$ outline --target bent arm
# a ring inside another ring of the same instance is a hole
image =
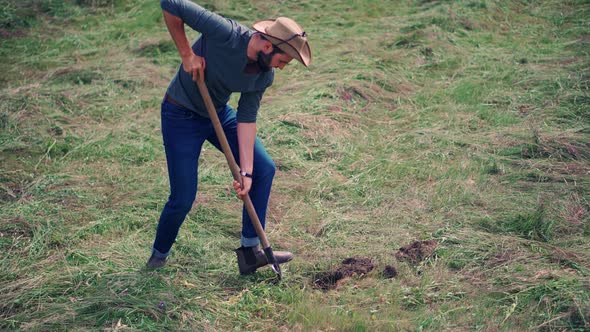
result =
[[[180,55],[183,59],[193,54],[193,52],[190,46],[184,27],[184,23],[182,19],[176,16],[175,16],[164,10],[163,12],[164,16],[165,23],[170,34],[175,44]]]
[[[204,58],[196,55],[190,46],[184,27],[184,23],[182,19],[171,14],[164,10],[164,19],[168,30],[176,46],[182,61],[183,69],[192,76],[193,81],[197,81],[198,77],[204,77],[205,63]]]
[[[204,77],[204,71],[206,66],[204,58],[196,55],[192,49],[189,42],[184,28],[184,24],[188,25],[193,29],[213,39],[225,39],[232,34],[232,25],[224,18],[207,10],[200,6],[190,1],[184,0],[161,0],[160,4],[163,11],[165,23],[176,46],[182,60],[184,71],[188,73],[192,76],[193,81],[197,81],[198,77]]]

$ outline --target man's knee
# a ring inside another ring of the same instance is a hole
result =
[[[261,172],[259,173],[261,177],[268,177],[273,178],[276,172],[276,166],[273,160],[272,159],[268,159],[262,164],[262,168],[259,171]]]
[[[167,204],[172,213],[177,214],[182,214],[186,215],[191,209],[194,202],[195,196],[191,196],[193,197],[171,198],[170,198]]]

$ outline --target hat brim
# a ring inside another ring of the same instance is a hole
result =
[[[286,53],[300,62],[305,66],[308,67],[311,62],[311,50],[308,42],[306,41],[301,52],[300,52],[292,46],[286,41],[266,33],[266,28],[272,24],[276,20],[271,19],[259,21],[253,24],[253,29],[262,34],[274,45],[275,45]]]

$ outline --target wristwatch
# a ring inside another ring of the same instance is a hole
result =
[[[252,178],[253,177],[252,174],[248,173],[244,171],[240,170],[240,175],[244,177]]]

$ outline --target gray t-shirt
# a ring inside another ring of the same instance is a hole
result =
[[[246,66],[248,65],[247,46],[254,32],[233,20],[228,19],[206,10],[200,6],[187,0],[161,0],[161,8],[171,14],[182,19],[186,25],[201,33],[201,37],[192,45],[193,53],[204,57],[206,63],[205,80],[214,105],[218,112],[224,109],[232,93],[237,92],[241,93],[237,109],[237,122],[255,122],[262,96],[266,89],[272,84],[274,77],[274,69],[267,72],[246,73]],[[184,71],[181,64],[167,90],[167,94],[177,102],[204,117],[208,118],[207,111],[197,86],[190,75]]]

